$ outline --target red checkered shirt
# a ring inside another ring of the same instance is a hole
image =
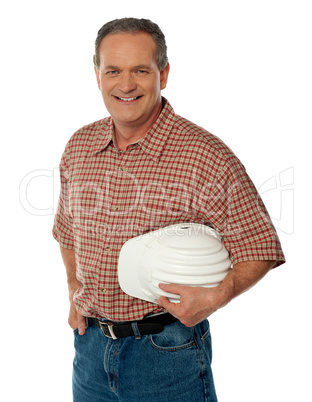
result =
[[[75,250],[77,278],[81,285],[73,298],[78,310],[83,316],[102,317],[117,321],[142,319],[145,315],[163,311],[160,306],[129,296],[120,289],[117,276],[118,255],[123,244],[130,238],[170,225],[185,222],[192,222],[212,225],[223,237],[233,263],[251,260],[274,260],[278,266],[285,261],[279,240],[265,208],[254,186],[241,163],[227,146],[219,139],[202,128],[175,114],[168,101],[164,100],[164,107],[159,117],[145,137],[127,147],[126,151],[118,150],[113,139],[114,128],[112,118],[106,118],[84,127],[74,134],[67,145],[60,162],[61,192],[52,234],[64,248]]]

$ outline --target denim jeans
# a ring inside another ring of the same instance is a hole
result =
[[[73,402],[111,402],[115,401],[132,402],[166,402],[170,401],[188,402],[217,402],[211,367],[211,339],[208,320],[206,320],[196,326],[189,328],[178,322],[165,326],[163,331],[158,334],[126,337],[115,340],[107,338],[97,326],[91,324],[87,329],[85,335],[81,336],[75,330],[75,356],[73,366]]]

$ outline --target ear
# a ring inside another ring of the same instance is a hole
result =
[[[160,88],[161,90],[165,89],[167,84],[169,73],[170,67],[169,62],[166,67],[160,72]]]
[[[98,67],[94,66],[94,69],[96,77],[98,88],[101,89],[100,86],[100,73],[97,68]]]

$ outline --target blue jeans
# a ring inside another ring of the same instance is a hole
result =
[[[81,336],[75,330],[75,356],[73,366],[73,402],[111,402],[115,401],[130,402],[166,402],[170,401],[189,402],[217,402],[211,367],[211,339],[208,320],[206,320],[196,326],[189,328],[178,322],[165,326],[163,332],[158,334],[126,337],[115,340],[107,338],[97,326],[90,324],[86,331],[85,335]]]

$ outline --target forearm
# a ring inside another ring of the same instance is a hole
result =
[[[164,284],[160,283],[159,286],[164,291],[180,295],[180,303],[171,303],[166,297],[162,296],[158,299],[158,303],[187,326],[193,326],[210,316],[210,315],[226,305],[233,299],[249,289],[257,283],[274,265],[275,261],[250,261],[237,263],[225,278],[221,284],[213,288],[191,287],[172,284]]]
[[[82,315],[77,312],[73,299],[74,294],[79,287],[79,283],[76,276],[76,271],[75,252],[72,250],[64,248],[60,246],[61,253],[66,270],[69,294],[70,308],[68,322],[72,329],[78,329],[80,335],[84,335],[86,330],[85,327],[86,323],[85,319]]]
[[[252,287],[265,276],[270,269],[274,267],[275,261],[248,261],[244,262],[237,263],[225,278],[218,288],[223,295],[223,301],[220,307],[222,307],[231,301],[231,300],[250,289]]]
[[[79,286],[79,283],[76,276],[76,268],[75,255],[75,251],[73,250],[67,249],[61,246],[60,245],[60,249],[62,257],[66,270],[69,293],[75,292]]]

